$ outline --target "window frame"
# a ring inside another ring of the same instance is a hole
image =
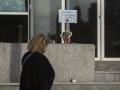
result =
[[[27,20],[28,18],[28,26],[27,24],[28,28],[28,40],[27,41],[31,40],[30,39],[30,32],[31,34],[30,27],[30,20],[31,22],[30,17],[30,0],[28,0],[28,4],[27,2],[28,6],[27,4],[28,10],[27,11],[19,12],[0,12],[0,16],[3,15],[24,15],[22,16],[27,15],[28,16]]]
[[[106,57],[105,56],[105,0],[101,0],[101,61],[120,61],[120,58],[116,57],[117,58],[108,57],[110,58]]]
[[[110,57],[111,58],[106,58],[105,55],[105,31],[104,33],[105,29],[105,15],[104,11],[105,13],[105,8],[104,3],[105,5],[104,1],[106,0],[97,0],[97,58],[96,56],[95,61],[120,61],[120,58],[116,58],[118,57],[114,58]],[[65,3],[65,0],[61,0],[64,2]],[[66,2],[69,3],[69,0]],[[69,28],[69,25],[66,27]],[[67,4],[63,4],[65,5]]]

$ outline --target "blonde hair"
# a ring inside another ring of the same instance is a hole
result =
[[[44,53],[45,52],[48,45],[48,40],[47,36],[41,33],[38,35],[37,35],[31,39],[29,43],[28,44],[28,48],[27,46],[28,50],[28,51],[32,52],[36,52],[36,51],[40,53]]]

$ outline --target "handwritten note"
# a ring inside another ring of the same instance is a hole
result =
[[[59,23],[77,23],[77,10],[59,10]]]

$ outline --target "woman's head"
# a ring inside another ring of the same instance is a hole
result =
[[[35,52],[36,52],[36,51],[40,53],[44,53],[45,52],[48,45],[48,40],[47,36],[43,35],[45,34],[40,33],[40,34],[36,36],[31,39],[28,45],[28,51]]]

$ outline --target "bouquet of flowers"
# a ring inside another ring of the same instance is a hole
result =
[[[68,31],[66,31],[61,34],[62,39],[63,37],[64,43],[70,43],[71,40],[70,39],[71,35],[72,37],[72,32]]]

